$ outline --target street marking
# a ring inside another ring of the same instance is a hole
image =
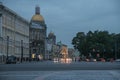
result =
[[[120,79],[120,73],[116,71],[110,71],[111,74],[115,77],[119,79]]]
[[[60,71],[58,72],[54,72],[41,76],[38,77],[33,80],[44,80],[44,78],[51,76],[53,76],[59,73],[62,73]]]

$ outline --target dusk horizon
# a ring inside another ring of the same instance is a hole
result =
[[[120,1],[119,0],[113,1],[115,0],[105,0],[107,1],[101,0],[97,1],[93,0],[89,1],[90,0],[85,1],[81,0],[72,1],[66,0],[67,1],[61,0],[62,1],[50,0],[52,1],[46,0],[47,1],[41,0],[32,0],[26,1],[22,0],[18,1],[14,0],[1,0],[2,3],[15,12],[30,22],[32,17],[35,13],[35,7],[38,5],[40,8],[40,13],[43,17],[47,26],[47,35],[51,32],[53,32],[56,36],[57,42],[61,41],[64,44],[68,45],[68,47],[73,48],[72,41],[73,37],[75,37],[78,32],[83,32],[87,33],[89,31],[93,31],[93,32],[97,30],[102,31],[107,31],[110,33],[120,33],[120,22],[119,24],[120,18],[120,14],[119,5]],[[13,4],[14,2],[15,6]]]

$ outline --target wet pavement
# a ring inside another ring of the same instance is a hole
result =
[[[10,71],[0,72],[0,80],[120,80],[120,70],[74,70],[70,71]]]

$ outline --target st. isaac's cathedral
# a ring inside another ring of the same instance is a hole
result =
[[[23,59],[24,61],[31,60],[51,60],[57,57],[58,58],[60,58],[61,54],[60,54],[62,47],[65,45],[60,42],[56,43],[56,35],[52,31],[48,34],[48,38],[47,35],[47,27],[45,21],[40,12],[40,7],[38,6],[35,7],[35,13],[32,17],[29,23],[28,21],[27,21],[22,17],[1,3],[0,4],[0,63],[2,62],[6,62],[7,57],[10,56],[15,56],[17,59],[17,61],[21,61],[21,63]]]
[[[35,11],[35,15],[33,15],[30,23],[30,28],[29,32],[31,32],[29,34],[30,38],[29,36],[30,46],[30,55],[32,59],[37,59],[38,56],[42,56],[44,60],[45,59],[47,58],[45,57],[50,55],[47,53],[47,46],[48,42],[47,33],[47,29],[44,19],[40,13],[40,7],[38,6],[36,6]],[[54,40],[54,45],[56,42],[56,40]]]

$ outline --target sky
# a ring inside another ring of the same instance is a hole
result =
[[[61,41],[62,43],[67,45],[70,49],[71,48],[73,47],[71,43],[72,43],[73,36],[74,38],[78,32],[83,32],[87,33],[89,31],[94,31],[96,30],[103,31],[105,30],[110,32],[108,33],[120,33],[120,0],[0,0],[3,4],[27,20],[30,21],[32,17],[35,13],[35,7],[38,6],[40,7],[40,13],[44,18],[45,22],[47,26],[47,34],[49,34],[52,30],[56,36],[57,42]]]

